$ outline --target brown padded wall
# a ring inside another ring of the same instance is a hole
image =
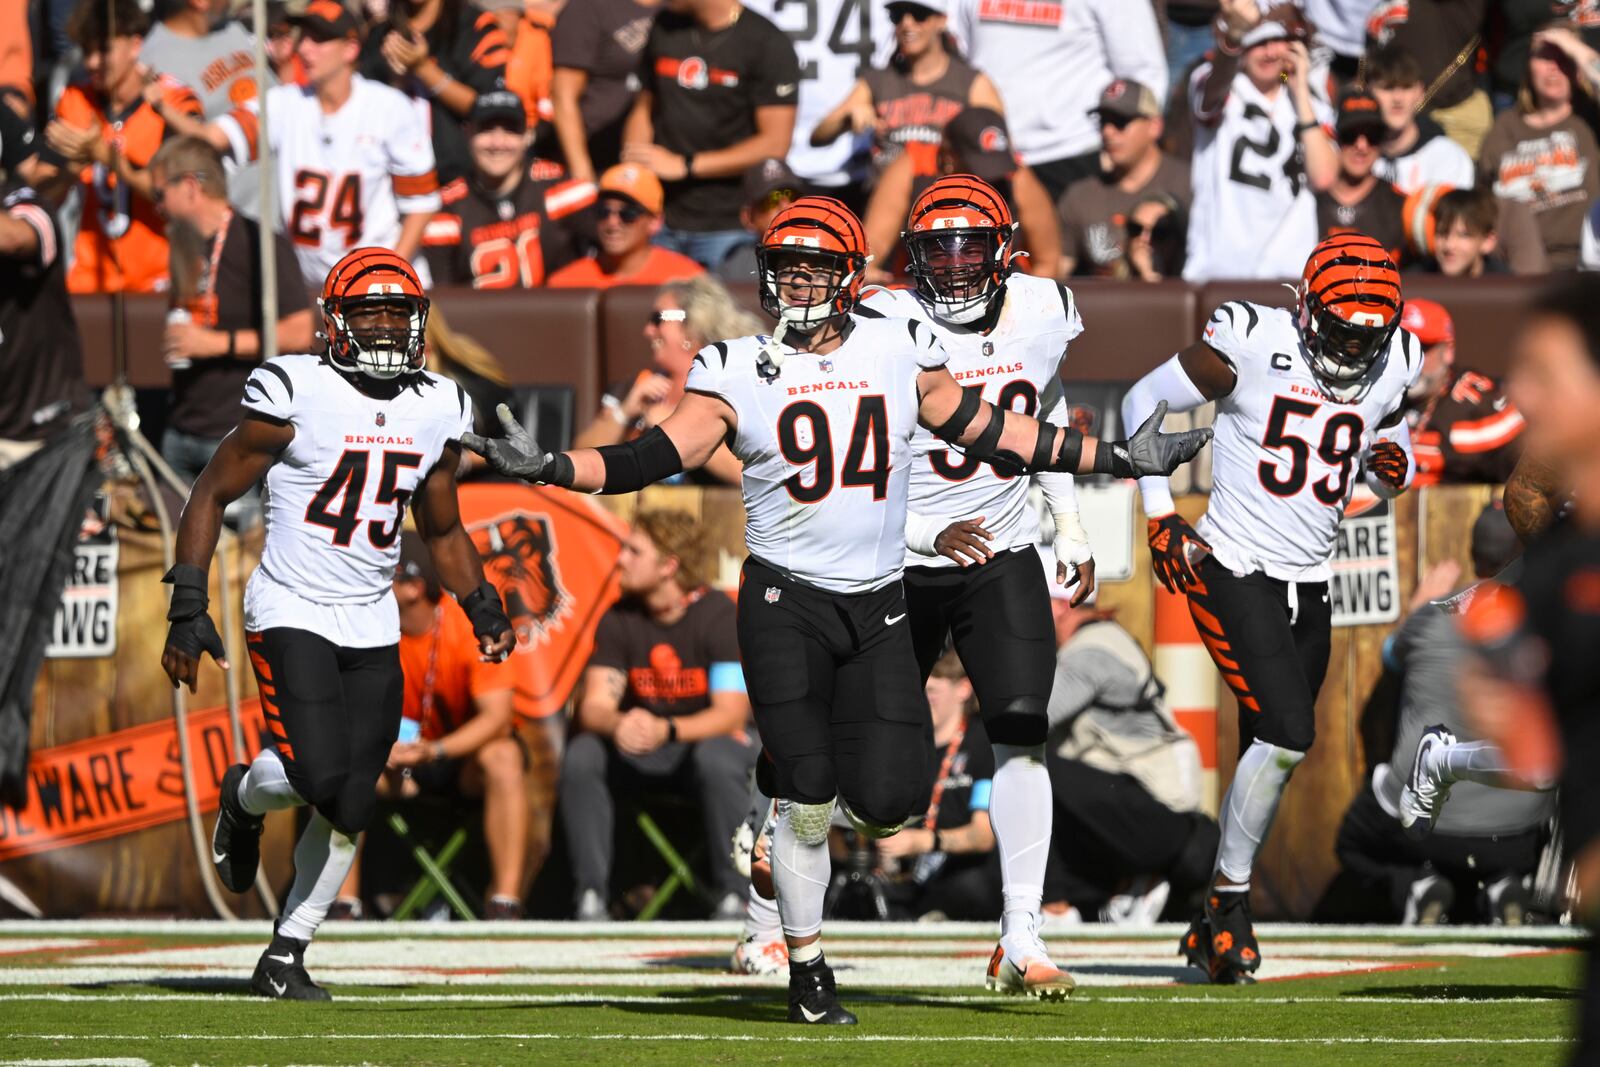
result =
[[[653,288],[622,287],[603,293],[585,290],[481,291],[443,288],[432,295],[454,328],[478,339],[503,362],[514,385],[563,384],[574,387],[580,424],[595,411],[602,386],[629,377],[648,363],[648,348],[640,332],[653,302]],[[1220,282],[1193,288],[1176,282],[1149,284],[1076,278],[1071,285],[1085,323],[1085,333],[1073,344],[1063,375],[1070,382],[1131,382],[1199,336],[1209,315],[1222,301],[1242,299],[1279,307],[1293,307],[1294,295],[1279,283],[1258,281]],[[1461,281],[1408,273],[1405,277],[1406,295],[1439,300],[1456,320],[1458,364],[1498,375],[1507,369],[1510,345],[1529,297],[1545,279],[1500,277]],[[133,295],[125,298],[129,379],[136,387],[159,387],[171,381],[159,351],[167,301],[160,295]],[[99,387],[112,378],[112,297],[94,295],[73,297],[89,382]],[[741,304],[755,305],[754,284],[732,286]]]

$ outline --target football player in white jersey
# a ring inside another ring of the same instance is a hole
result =
[[[302,34],[297,50],[307,72],[307,85],[285,84],[268,89],[265,97],[282,228],[294,245],[308,289],[319,289],[332,267],[353,249],[365,246],[388,247],[412,263],[426,289],[431,285],[426,262],[419,252],[426,223],[441,206],[433,148],[425,114],[403,93],[355,74],[361,44],[359,23],[339,0],[313,0],[296,20]],[[179,132],[204,138],[224,156],[240,164],[259,158],[261,98],[257,97],[207,125],[176,116],[168,120]]]
[[[444,586],[457,597],[471,620],[485,658],[502,659],[516,640],[496,589],[484,579],[478,553],[459,521],[455,479],[462,433],[472,426],[472,405],[459,385],[422,370],[427,300],[409,263],[385,249],[357,249],[338,263],[327,279],[320,298],[328,355],[287,355],[260,365],[246,381],[243,416],[197,479],[180,520],[175,565],[162,579],[174,586],[162,666],[174,685],[194,686],[202,651],[227,668],[224,648],[207,611],[208,572],[225,505],[265,479],[266,538],[261,563],[248,582],[244,604],[247,645],[273,746],[224,773],[212,857],[224,886],[241,893],[256,879],[263,817],[270,810],[308,804],[315,810],[295,849],[295,880],[250,984],[254,993],[281,999],[328,1000],[304,969],[304,952],[338,891],[375,807],[375,787],[399,731],[403,692],[398,613],[391,588],[408,503]]]
[[[931,724],[910,635],[901,580],[913,437],[919,424],[980,458],[999,459],[1022,471],[1169,472],[1198,452],[1209,433],[1158,434],[1159,411],[1127,442],[1106,442],[997,409],[960,385],[945,367],[947,355],[929,328],[911,319],[855,316],[867,248],[861,222],[838,200],[808,195],[775,217],[756,252],[762,306],[780,322],[776,334],[715,343],[696,354],[681,404],[662,424],[628,444],[556,454],[542,453],[502,405],[506,440],[462,439],[501,472],[588,492],[626,493],[705,462],[725,439],[742,462],[748,550],[739,595],[739,638],[750,696],[765,750],[758,772],[764,793],[780,800],[771,859],[780,915],[790,953],[789,1019],[805,1023],[854,1023],[855,1017],[840,1006],[819,939],[829,868],[827,834],[836,796],[845,814],[865,835],[888,836],[925,805],[931,788]]]
[[[1354,233],[1332,236],[1317,245],[1304,268],[1295,312],[1241,301],[1225,303],[1214,312],[1201,339],[1137,382],[1123,402],[1123,418],[1137,419],[1163,402],[1180,411],[1216,401],[1213,485],[1206,514],[1195,529],[1176,513],[1166,478],[1141,480],[1155,574],[1169,590],[1186,592],[1196,628],[1239,703],[1241,756],[1221,809],[1221,836],[1214,886],[1180,950],[1216,982],[1248,981],[1261,961],[1247,902],[1253,862],[1270,829],[1289,777],[1314,742],[1315,704],[1330,655],[1331,619],[1328,584],[1338,527],[1360,474],[1379,497],[1393,498],[1410,485],[1415,468],[1404,410],[1406,391],[1418,378],[1424,360],[1420,343],[1401,327],[1401,278],[1379,241]]]
[[[1029,481],[1015,469],[981,462],[920,427],[913,438],[904,585],[918,665],[925,679],[951,639],[974,687],[996,765],[990,812],[1000,858],[1005,900],[1000,943],[989,962],[987,985],[1004,992],[1064,1000],[1074,980],[1052,964],[1037,931],[1052,819],[1051,786],[1044,762],[1048,703],[1055,673],[1055,629],[1048,593],[1034,550],[1039,524],[1030,502]],[[1016,224],[1002,195],[976,176],[961,174],[938,179],[914,201],[903,237],[916,290],[869,289],[859,313],[910,317],[929,327],[949,354],[949,369],[958,382],[995,405],[1059,425],[1066,424],[1059,369],[1069,343],[1083,328],[1071,291],[1053,280],[1012,271]],[[1092,554],[1080,521],[1071,473],[1035,474],[1055,520],[1059,580],[1079,582],[1078,603],[1093,589]]]

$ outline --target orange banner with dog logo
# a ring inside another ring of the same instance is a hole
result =
[[[32,753],[28,770],[28,806],[21,812],[0,805],[0,862],[41,852],[123,835],[183,818],[186,814],[176,720],[168,718]],[[235,760],[226,705],[190,712],[187,722],[196,789],[201,812],[216,810],[223,771]],[[246,743],[260,736],[264,724],[256,699],[240,704]]]
[[[561,712],[592,652],[595,629],[601,616],[619,597],[616,563],[627,525],[583,496],[563,490],[508,483],[463,484],[459,489],[461,517],[482,557],[486,577],[497,587],[519,638],[512,660],[516,677],[515,710],[519,719],[541,718]]]

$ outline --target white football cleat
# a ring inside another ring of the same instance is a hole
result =
[[[766,940],[760,935],[753,935],[742,940],[736,947],[730,959],[730,970],[736,974],[765,976],[786,973],[788,966],[788,952],[786,944],[780,932],[774,940]]]
[[[1032,924],[1001,938],[990,959],[986,977],[986,988],[1008,995],[1034,997],[1046,1002],[1065,1001],[1077,985],[1068,973],[1054,965]]]
[[[1421,839],[1429,835],[1448,796],[1451,785],[1433,768],[1434,756],[1438,749],[1456,743],[1456,737],[1440,724],[1427,728],[1419,740],[1409,777],[1401,791],[1399,801],[1400,821],[1405,832],[1414,839]]]

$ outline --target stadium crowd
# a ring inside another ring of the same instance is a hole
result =
[[[266,44],[273,85],[257,85],[248,15],[223,0],[47,0],[10,6],[0,39],[0,164],[9,179],[0,236],[48,214],[44,267],[60,257],[70,293],[170,293],[163,353],[174,374],[162,454],[182,476],[195,477],[225,434],[269,329],[284,353],[312,348],[315,298],[332,263],[362,244],[394,248],[432,285],[485,289],[661,287],[647,327],[653,370],[611,385],[575,443],[609,445],[657,426],[681,398],[692,355],[705,344],[763,329],[726,288],[752,280],[755,240],[778,211],[806,191],[833,194],[860,212],[874,256],[868,280],[892,284],[905,278],[899,235],[910,201],[937,176],[972,172],[1009,198],[1029,274],[1142,281],[1296,277],[1318,239],[1351,229],[1377,237],[1404,270],[1459,277],[1600,269],[1600,14],[1588,3],[1523,0],[1088,0],[823,0],[797,25],[778,0],[270,0]],[[407,717],[420,726],[392,755],[386,789],[400,797],[451,789],[484,798],[488,916],[516,917],[542,858],[525,855],[524,775],[557,796],[574,873],[573,914],[595,920],[615,913],[613,796],[645,789],[677,791],[698,806],[717,916],[746,916],[745,881],[722,857],[741,820],[756,751],[727,598],[707,591],[702,535],[686,515],[641,512],[623,548],[623,603],[604,617],[561,760],[531,761],[514,740],[506,679],[476,665],[471,628],[410,545],[400,575]],[[1204,888],[1219,833],[1192,792],[1170,790],[1169,761],[1195,761],[1138,646],[1105,614],[1057,600],[1058,676],[1049,711],[1057,838],[1044,902],[1053,921],[1149,919]],[[864,862],[894,885],[885,898],[895,916],[994,917],[1001,907],[981,732],[958,660],[929,680],[939,766],[929,814]],[[1505,481],[1516,463],[1522,422],[1494,379],[1457,362],[1455,329],[1443,306],[1413,299],[1404,323],[1426,347],[1425,371],[1408,401],[1421,483]],[[26,455],[86,402],[67,302],[7,311],[6,323],[33,318],[37,348],[8,347],[8,399],[0,402],[0,466]],[[1443,917],[1451,895],[1440,886],[1474,862],[1466,844],[1438,863],[1392,831],[1393,805],[1376,780],[1340,832],[1341,859],[1392,910],[1411,920]],[[1535,861],[1525,838],[1548,805],[1486,799],[1529,809],[1472,815],[1509,864],[1487,914],[1505,920],[1527,905],[1511,887]],[[275,245],[277,320],[265,322],[258,248]],[[271,143],[278,217],[259,220],[263,133]],[[741,468],[725,447],[695,479],[733,484]],[[460,375],[483,415],[497,398],[491,373]],[[259,503],[247,496],[228,512],[235,526],[259,521]],[[364,911],[354,873],[340,911]],[[441,319],[429,341],[451,347]]]

